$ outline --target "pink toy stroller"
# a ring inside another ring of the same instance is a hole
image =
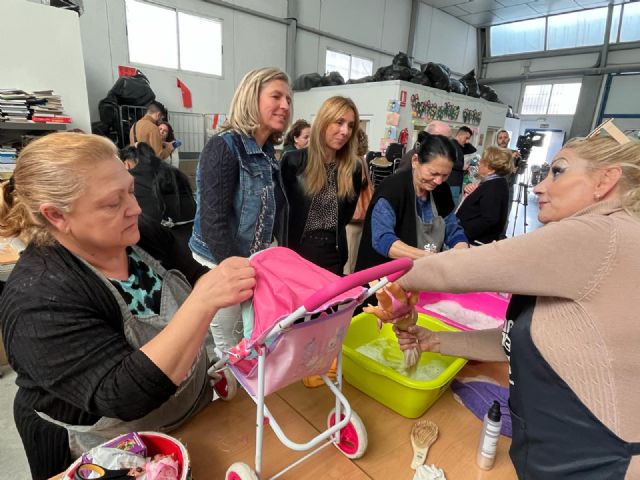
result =
[[[226,480],[257,480],[261,472],[262,448],[264,423],[267,421],[280,441],[289,448],[298,451],[311,451],[272,477],[277,478],[328,445],[334,445],[350,459],[362,457],[367,447],[367,436],[365,427],[342,393],[342,343],[356,306],[376,291],[411,268],[412,262],[408,259],[400,259],[341,278],[307,261],[289,249],[276,247],[262,251],[251,258],[251,263],[256,270],[256,286],[253,299],[243,305],[244,338],[230,350],[229,355],[216,364],[216,368],[227,367],[257,405],[255,471],[245,463],[237,462],[230,466],[226,474]],[[328,414],[328,428],[306,443],[294,443],[285,434],[265,404],[266,396],[306,376],[319,375],[336,398],[335,408]],[[325,374],[337,357],[337,381],[332,381]],[[388,276],[368,290],[360,286],[384,276]]]

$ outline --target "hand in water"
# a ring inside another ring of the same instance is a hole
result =
[[[423,327],[416,325],[412,325],[405,330],[401,330],[394,327],[394,331],[398,339],[400,349],[404,351],[418,349],[422,352],[434,352],[438,353],[440,350],[440,340],[436,333]]]

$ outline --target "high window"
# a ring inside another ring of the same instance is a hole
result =
[[[356,79],[372,75],[373,68],[373,64],[372,60],[331,50],[327,50],[326,57],[326,72],[336,71],[341,74],[345,81],[351,79]]]
[[[606,29],[608,10],[607,6],[581,11],[555,15],[530,20],[508,23],[491,27],[489,31],[490,55],[496,56],[539,51],[603,45]],[[612,14],[610,36],[610,43],[640,41],[640,2],[614,5]]]
[[[526,85],[521,110],[522,115],[571,115],[575,113],[581,87],[581,83],[559,83],[554,84]]]
[[[126,0],[127,35],[130,62],[215,75],[222,75],[222,24],[220,20],[197,16],[136,0]]]

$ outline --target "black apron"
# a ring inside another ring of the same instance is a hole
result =
[[[503,345],[510,360],[510,406],[513,428],[513,434],[510,455],[519,479],[524,480],[593,480],[624,479],[632,456],[640,454],[640,443],[628,443],[619,438],[590,411],[544,359],[533,342],[531,335],[531,322],[536,297],[514,296],[509,305],[506,318],[517,320],[504,322]]]

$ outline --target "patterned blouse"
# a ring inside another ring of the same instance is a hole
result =
[[[327,182],[323,188],[313,197],[304,229],[304,233],[316,231],[336,231],[338,220],[337,178],[337,166],[336,161],[325,165],[325,169],[327,178]]]
[[[125,280],[110,279],[111,282],[118,291],[126,303],[133,316],[151,316],[160,312],[162,280],[153,269],[142,260],[133,250],[128,249],[129,273],[129,278]]]

